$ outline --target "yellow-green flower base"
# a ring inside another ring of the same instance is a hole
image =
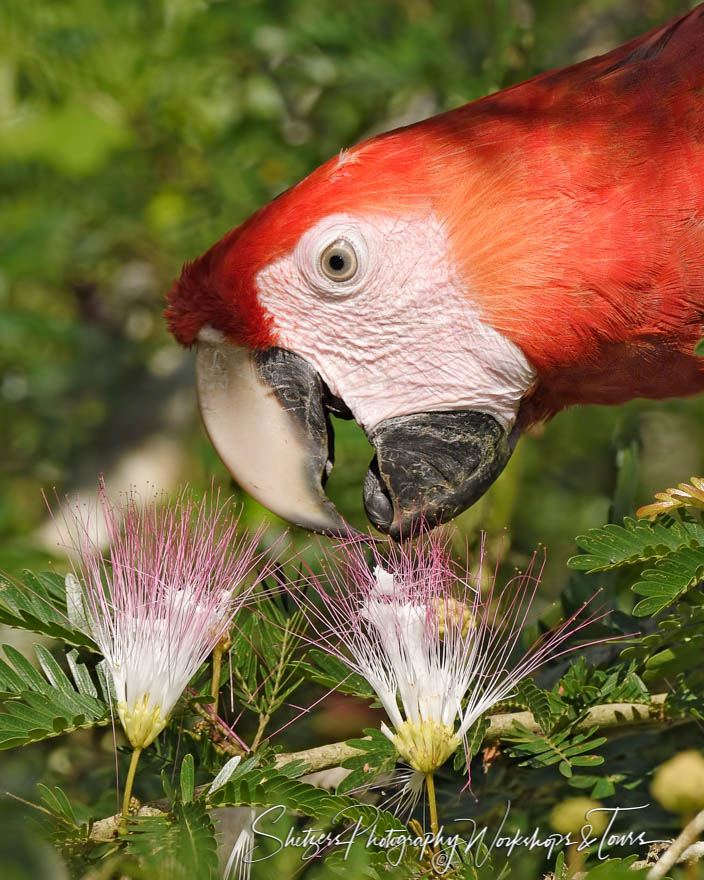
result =
[[[431,773],[442,765],[456,750],[460,746],[460,741],[450,726],[434,721],[423,721],[416,723],[405,721],[397,731],[393,742],[400,756],[414,769],[424,774]]]
[[[118,703],[118,712],[121,723],[131,745],[136,749],[142,749],[151,744],[167,724],[168,718],[164,718],[161,713],[161,707],[157,706],[148,710],[148,695],[129,708],[124,700]]]

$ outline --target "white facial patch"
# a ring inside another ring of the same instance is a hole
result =
[[[470,409],[488,412],[508,430],[514,424],[520,401],[535,379],[535,371],[519,348],[485,322],[455,266],[450,241],[435,215],[393,217],[382,214],[363,216],[340,214],[327,216],[304,234],[292,252],[261,270],[256,279],[260,303],[271,316],[280,345],[305,358],[316,369],[332,391],[345,402],[366,431],[390,417],[430,411]],[[337,264],[324,264],[330,245],[341,240],[355,250],[356,274],[340,282],[328,277]]]

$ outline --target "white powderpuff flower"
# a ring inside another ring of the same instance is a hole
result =
[[[394,744],[398,753],[414,770],[427,776],[444,763],[466,739],[467,732],[479,717],[513,693],[517,685],[544,663],[572,649],[563,647],[566,640],[598,618],[598,614],[580,619],[582,609],[539,638],[520,655],[517,647],[542,576],[542,565],[536,573],[536,555],[525,572],[516,575],[501,589],[497,587],[497,572],[488,578],[488,590],[479,589],[485,580],[483,543],[475,574],[453,562],[448,551],[450,538],[422,529],[414,542],[374,544],[353,540],[340,541],[335,561],[324,562],[323,576],[310,572],[292,592],[303,609],[315,635],[310,639],[369,682],[387,713],[389,724],[382,723],[381,730]],[[374,564],[370,566],[367,553],[371,552]]]
[[[223,838],[223,842],[219,849],[221,859],[224,863],[223,880],[249,880],[251,872],[252,856],[254,845],[254,837],[253,824],[257,815],[257,809],[250,807],[230,807],[218,810],[217,822],[218,830]]]
[[[231,626],[234,617],[266,572],[252,573],[262,557],[257,551],[263,529],[252,535],[238,530],[238,515],[217,495],[196,500],[185,491],[172,503],[156,497],[142,503],[133,491],[115,503],[101,482],[96,505],[64,504],[61,512],[71,545],[73,572],[66,577],[67,612],[73,622],[93,639],[105,658],[113,681],[119,718],[131,744],[136,750],[148,746],[165,727],[176,703],[194,674]],[[104,553],[99,543],[103,528],[107,528],[107,548]]]

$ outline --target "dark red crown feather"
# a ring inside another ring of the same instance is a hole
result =
[[[266,348],[273,344],[270,318],[258,302],[253,278],[244,273],[239,277],[230,278],[227,265],[229,252],[233,249],[245,228],[246,224],[231,231],[204,254],[184,265],[180,275],[167,294],[167,307],[164,313],[170,330],[183,346],[192,346],[201,328],[208,324],[224,333],[230,339],[253,348]]]

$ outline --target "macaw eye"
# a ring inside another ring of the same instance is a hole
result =
[[[356,252],[350,243],[344,239],[338,239],[324,249],[320,257],[320,264],[322,272],[331,280],[341,282],[349,280],[356,274],[358,267],[358,261]]]

